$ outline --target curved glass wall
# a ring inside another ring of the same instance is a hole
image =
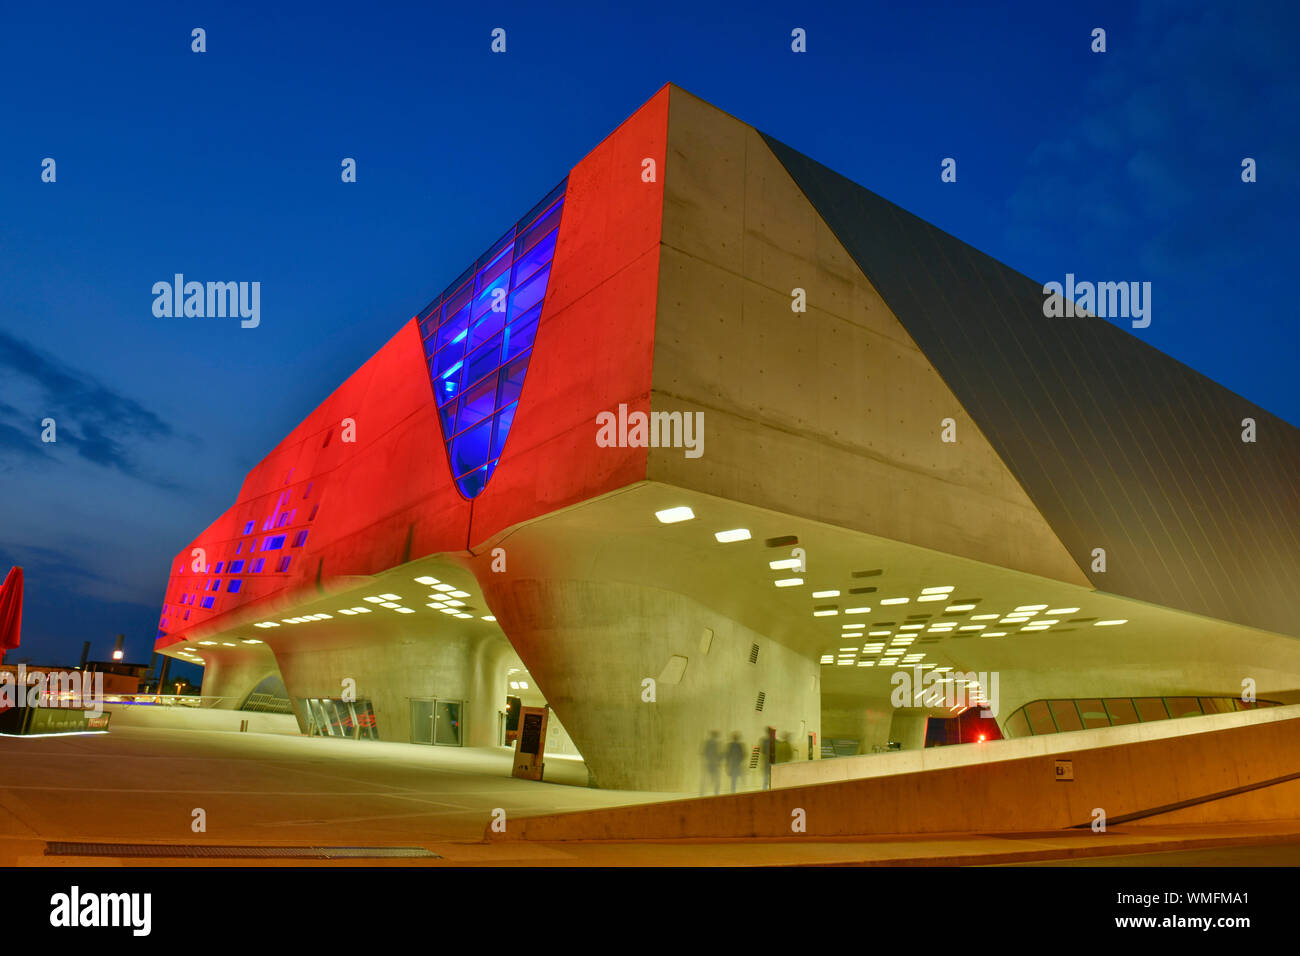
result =
[[[1003,726],[1004,735],[1009,738],[1023,737],[1211,714],[1229,713],[1277,705],[1275,701],[1246,702],[1234,697],[1198,697],[1178,696],[1063,699],[1047,699],[1030,702],[1009,715]]]
[[[417,317],[438,407],[440,424],[457,487],[467,499],[482,493],[496,465],[515,414],[547,288],[563,204],[566,178]]]

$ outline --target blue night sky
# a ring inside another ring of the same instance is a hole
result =
[[[1300,422],[1293,298],[1300,108],[1295,55],[1297,5],[1236,3],[1216,10],[1185,2],[1012,5],[994,14],[970,4],[568,4],[301,4],[5,4],[0,27],[0,575],[19,562],[28,574],[23,647],[10,660],[75,661],[85,638],[100,659],[123,631],[129,660],[148,660],[170,558],[233,501],[243,476],[290,429],[659,87],[673,81],[1042,282],[1065,277],[1152,281],[1153,321],[1144,339],[1295,424]],[[194,279],[261,281],[261,327],[241,330],[237,319],[155,318],[151,286],[179,271]],[[40,443],[41,418],[57,419],[58,444]],[[958,183],[940,183],[939,161],[957,158]],[[790,53],[791,28],[807,29],[808,53]],[[358,183],[340,182],[341,158],[357,158]],[[507,54],[488,51],[492,28],[507,29]],[[1091,29],[1107,29],[1108,53],[1089,52]],[[1241,183],[1241,159],[1257,159],[1259,182]],[[191,53],[191,28],[207,29],[207,53]],[[42,158],[57,160],[57,183],[41,183]]]

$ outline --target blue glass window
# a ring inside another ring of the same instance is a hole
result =
[[[214,606],[215,598],[210,596],[202,599],[201,605],[203,608],[210,609]]]
[[[302,530],[297,533],[293,543],[293,548],[302,547],[307,539],[308,534],[308,530]]]
[[[218,574],[222,573],[224,562],[217,562],[214,569],[214,573]]]
[[[263,558],[256,558],[251,564],[249,570],[253,573],[259,573],[263,570],[265,559]]]
[[[282,535],[269,536],[262,541],[261,551],[272,550],[277,550],[283,548],[287,535]]]
[[[238,579],[235,579],[230,581],[227,587],[227,593],[236,593],[240,591],[242,585],[242,581]]]
[[[254,526],[255,521],[250,520],[245,526],[243,534],[247,535],[251,532]]]
[[[291,560],[290,556],[283,556],[280,560],[277,566],[277,572],[285,572],[288,570]]]
[[[216,591],[220,589],[220,579],[213,579],[210,585],[209,590]]]
[[[244,565],[244,560],[238,560],[232,561],[229,568],[229,573],[242,573]]]
[[[539,321],[557,241],[567,181],[563,181],[418,316],[444,441],[458,489],[469,499],[480,494],[490,479],[514,418]]]

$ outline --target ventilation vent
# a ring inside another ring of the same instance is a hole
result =
[[[849,594],[862,594],[873,593],[879,590],[874,586],[851,588],[849,590]]]
[[[852,577],[857,578],[863,578],[867,577],[878,576],[883,573],[883,569],[873,569],[869,570],[852,571]]]
[[[760,691],[757,696],[755,708],[756,712],[762,712],[764,708],[766,693]]]
[[[749,769],[753,770],[757,768],[760,755],[760,746],[756,745],[752,749],[749,765]]]
[[[749,662],[754,665],[758,660],[760,649],[759,644],[753,642],[749,657]]]
[[[798,537],[790,535],[765,539],[765,546],[770,548],[777,547],[784,547],[798,545]]]

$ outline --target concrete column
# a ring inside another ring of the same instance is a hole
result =
[[[701,750],[711,731],[721,732],[724,746],[739,732],[745,755],[742,787],[761,786],[761,773],[748,771],[750,752],[772,726],[795,737],[801,730],[821,732],[817,663],[680,593],[627,583],[479,573],[479,582],[511,643],[582,754],[598,787],[699,793],[702,774]],[[758,647],[757,660],[750,663],[755,643]]]

